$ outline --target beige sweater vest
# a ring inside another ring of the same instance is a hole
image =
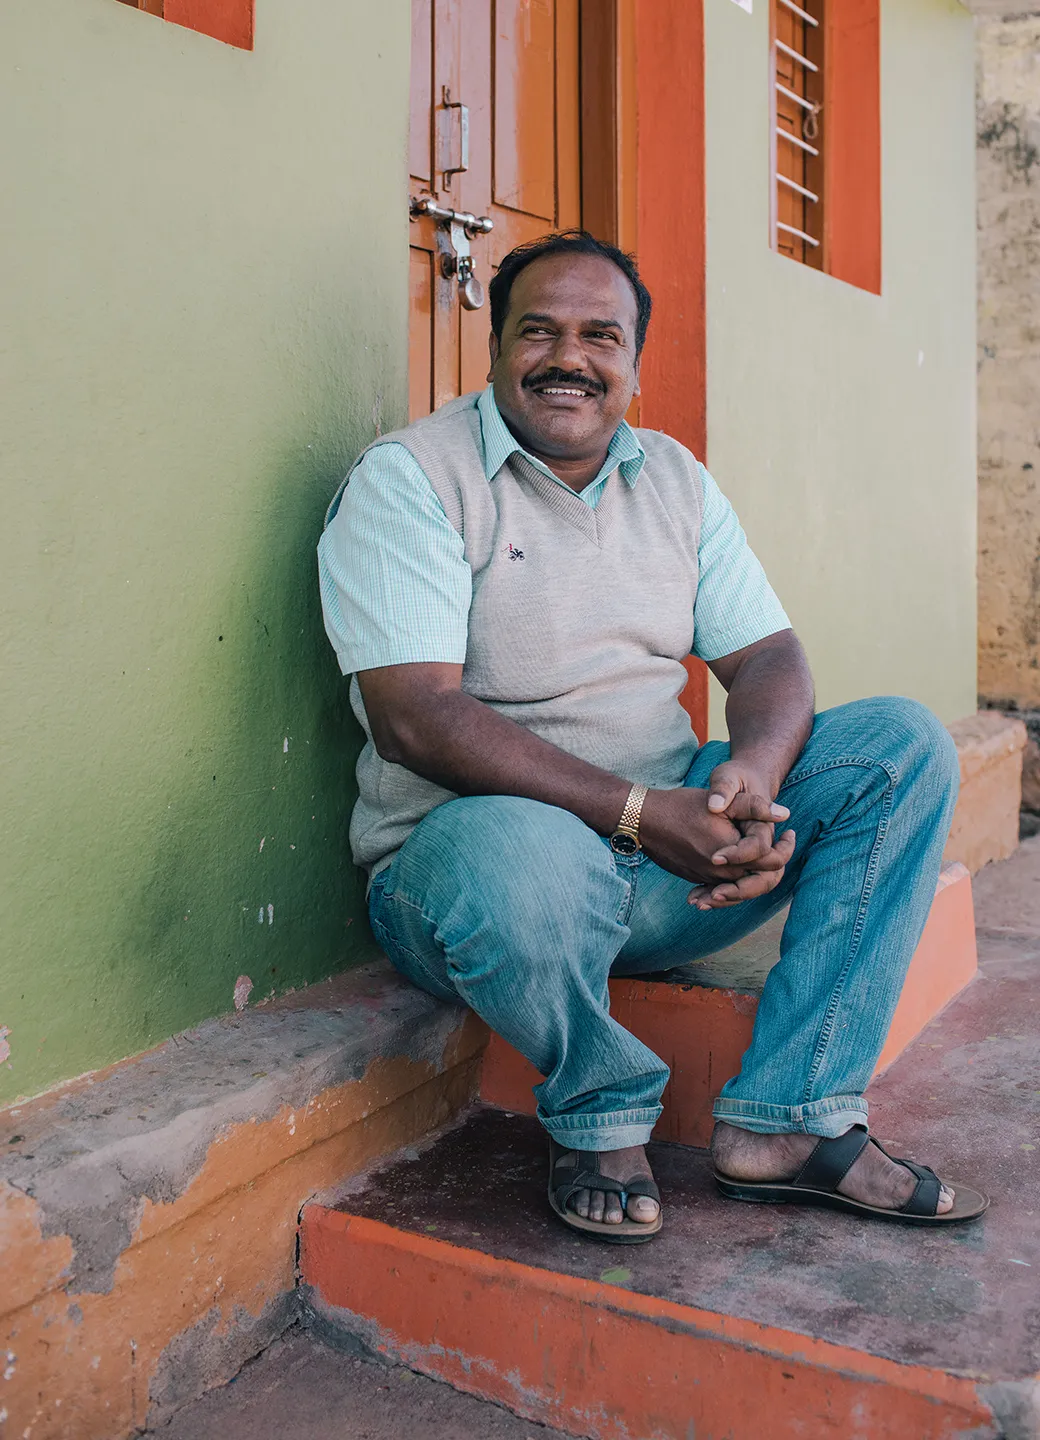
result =
[[[421,466],[463,542],[473,584],[463,690],[561,749],[611,772],[652,787],[675,788],[682,783],[699,743],[678,700],[687,678],[683,660],[691,653],[703,493],[698,462],[681,444],[654,430],[637,431],[647,462],[633,487],[616,470],[609,478],[594,510],[578,495],[549,479],[518,454],[489,482],[484,473],[476,394],[449,403],[431,415],[374,443],[403,443]],[[355,678],[351,681],[351,705],[368,738],[357,765],[359,795],[349,830],[355,862],[375,873],[391,861],[417,823],[454,794],[377,755]]]

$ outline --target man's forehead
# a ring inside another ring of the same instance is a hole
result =
[[[627,328],[634,328],[637,310],[634,292],[626,276],[612,261],[600,256],[580,254],[559,254],[540,257],[525,268],[514,282],[510,297],[511,319],[530,313],[548,315],[566,311],[603,319],[610,316]]]

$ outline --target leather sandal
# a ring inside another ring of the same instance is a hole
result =
[[[793,1203],[819,1206],[911,1224],[934,1226],[964,1222],[980,1217],[990,1205],[988,1197],[970,1187],[951,1181],[947,1186],[956,1193],[952,1210],[942,1214],[936,1213],[943,1181],[928,1167],[890,1155],[868,1132],[865,1126],[857,1125],[841,1136],[833,1139],[821,1138],[796,1176],[790,1181],[749,1182],[735,1179],[715,1170],[715,1181],[722,1194],[732,1199],[762,1203]],[[838,1193],[837,1187],[868,1144],[874,1145],[895,1162],[911,1172],[918,1179],[914,1191],[902,1207],[896,1209],[874,1206]]]
[[[618,1223],[598,1222],[581,1217],[568,1205],[580,1190],[596,1190],[620,1195],[623,1208],[629,1196],[647,1196],[660,1204],[660,1193],[654,1181],[647,1176],[636,1176],[623,1183],[598,1172],[599,1152],[571,1152],[550,1139],[550,1170],[548,1188],[549,1203],[555,1214],[571,1228],[615,1244],[635,1244],[647,1242],[663,1228],[660,1210],[654,1221],[645,1223],[632,1220],[626,1216]],[[563,1158],[579,1153],[588,1163],[580,1169],[576,1163],[562,1163]]]

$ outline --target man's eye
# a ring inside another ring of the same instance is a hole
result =
[[[530,326],[525,328],[522,333],[526,336],[531,335],[541,335],[551,333],[544,327],[540,327]]]

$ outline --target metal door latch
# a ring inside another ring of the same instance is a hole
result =
[[[457,276],[460,302],[466,310],[476,310],[483,306],[485,297],[483,284],[475,277],[475,261],[472,255],[470,241],[478,235],[490,233],[495,223],[489,216],[477,217],[471,213],[440,206],[430,196],[410,199],[410,215],[415,218],[425,215],[433,218],[448,231],[452,253],[441,253],[441,270],[446,279]]]

